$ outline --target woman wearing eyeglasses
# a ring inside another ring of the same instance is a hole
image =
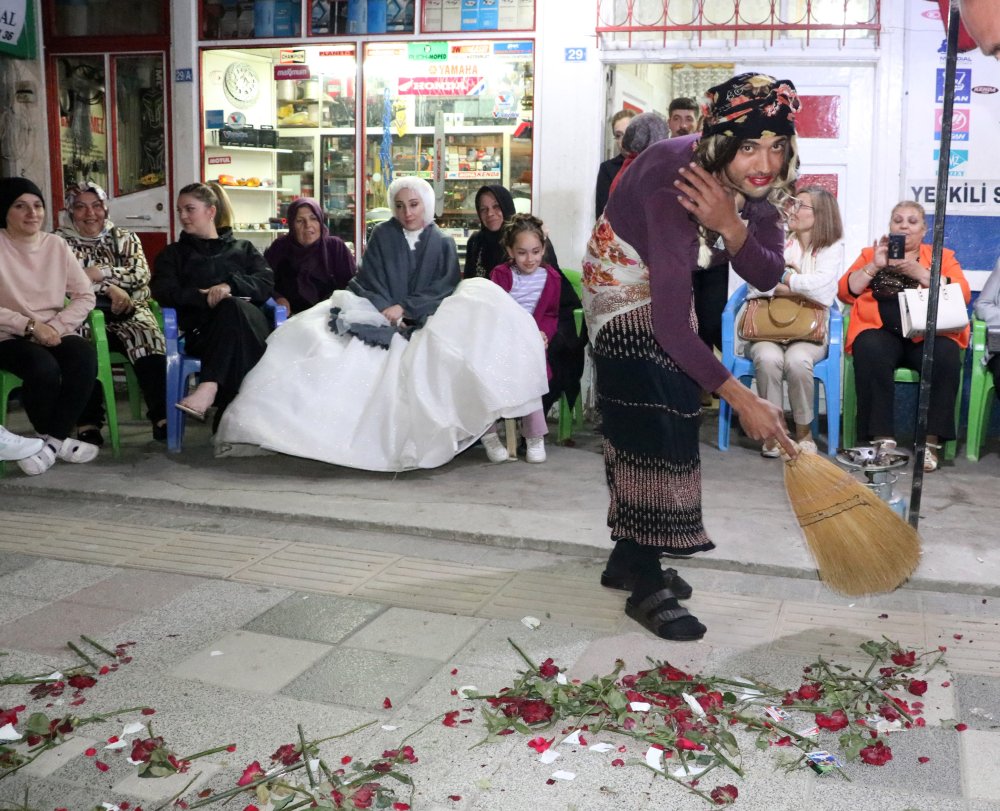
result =
[[[748,285],[747,298],[801,298],[828,308],[835,305],[838,280],[843,266],[844,248],[842,241],[843,229],[838,206],[834,197],[820,187],[810,186],[798,192],[788,205],[787,238],[784,249],[785,270],[778,285],[770,291],[760,291]],[[787,383],[796,439],[802,451],[815,453],[817,449],[810,427],[814,416],[813,365],[827,356],[828,338],[823,344],[800,341],[781,344],[770,341],[751,341],[744,352],[753,361],[759,396],[783,409],[785,383]],[[776,459],[781,453],[777,441],[769,440],[762,445],[761,455]]]

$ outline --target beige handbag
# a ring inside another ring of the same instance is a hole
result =
[[[968,325],[969,319],[961,284],[951,283],[940,287],[937,316],[937,329],[939,333],[961,330]],[[929,288],[906,289],[898,293],[903,337],[908,338],[921,335],[926,331]]]
[[[748,299],[739,327],[738,334],[741,339],[748,341],[766,341],[783,344],[801,341],[822,344],[826,339],[828,319],[827,308],[800,297],[773,297]]]

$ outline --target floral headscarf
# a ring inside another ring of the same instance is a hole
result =
[[[109,217],[108,196],[105,190],[99,185],[92,181],[81,181],[66,188],[64,195],[65,201],[64,212],[65,212],[63,229],[76,234],[81,239],[101,239],[113,225]],[[103,204],[106,219],[101,234],[88,238],[78,234],[72,216],[72,210],[75,203],[83,193],[94,193]]]
[[[795,134],[795,116],[801,106],[795,87],[789,79],[778,80],[766,74],[745,73],[736,76],[721,84],[709,89],[706,94],[709,104],[703,123],[703,136],[722,135],[741,138],[756,138]]]

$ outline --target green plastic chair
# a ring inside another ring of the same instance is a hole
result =
[[[563,394],[560,399],[558,431],[558,443],[564,443],[572,438],[573,431],[583,429],[583,399],[582,392],[578,395],[574,408],[570,408],[567,397]],[[570,282],[578,296],[582,298],[582,273],[578,270],[561,268],[562,273]],[[582,332],[583,320],[583,311],[580,307],[574,310],[575,325],[578,337]]]
[[[91,341],[95,348],[97,357],[97,382],[101,387],[104,397],[107,425],[112,444],[112,451],[115,458],[120,458],[120,438],[110,350],[108,345],[104,315],[100,310],[95,309],[90,312],[87,322],[90,328]]]
[[[972,366],[970,378],[970,391],[966,445],[966,457],[972,461],[978,461],[985,438],[991,412],[996,399],[995,383],[993,376],[985,366],[986,348],[986,324],[982,320],[974,319],[972,333]]]
[[[5,425],[6,421],[9,397],[14,391],[22,385],[22,380],[12,372],[0,370],[0,425]],[[0,460],[0,478],[4,477],[6,470],[6,463]]]
[[[857,428],[856,419],[857,403],[854,378],[853,354],[844,352],[844,377],[842,415],[843,415],[842,434],[844,447],[855,447],[857,443]],[[904,368],[895,370],[894,383],[917,384],[920,380],[919,372]],[[957,439],[944,442],[944,459],[953,460],[957,453]],[[955,409],[955,422],[957,427],[960,417],[962,389],[962,377],[960,377]],[[847,307],[843,316],[843,325],[844,345],[846,345],[851,308]],[[963,350],[961,367],[963,371],[959,374],[964,376],[964,352]]]

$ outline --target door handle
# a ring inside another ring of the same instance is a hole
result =
[[[152,219],[150,215],[146,214],[141,215],[128,215],[124,218],[127,220],[137,220],[148,221]]]

